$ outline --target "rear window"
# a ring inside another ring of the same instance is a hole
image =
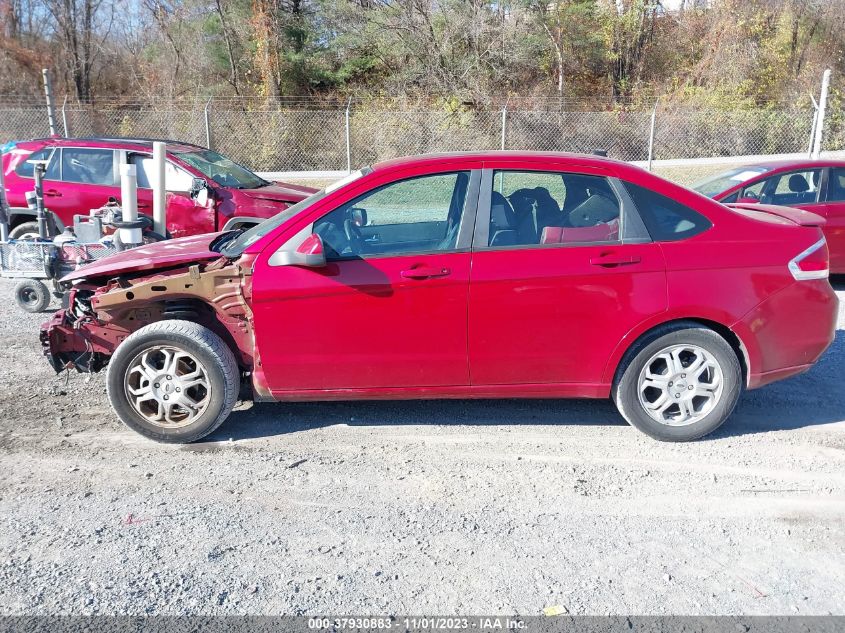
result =
[[[626,181],[625,185],[635,204],[636,208],[653,240],[658,241],[675,241],[685,239],[701,233],[712,226],[707,218],[690,208],[666,196]]]

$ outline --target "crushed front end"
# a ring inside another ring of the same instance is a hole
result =
[[[91,306],[91,299],[95,290],[82,287],[69,290],[67,307],[58,311],[46,322],[41,327],[40,338],[45,356],[57,373],[65,369],[74,368],[81,372],[97,372],[104,368],[118,343],[130,334],[129,330],[113,325],[105,325],[99,322]]]

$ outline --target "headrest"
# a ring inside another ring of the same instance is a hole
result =
[[[789,191],[796,193],[801,193],[809,191],[810,187],[805,177],[801,174],[792,174],[789,178],[788,183]]]
[[[513,209],[508,201],[501,193],[494,191],[491,197],[491,213],[490,222],[496,227],[500,229],[506,229],[512,227],[515,222]]]

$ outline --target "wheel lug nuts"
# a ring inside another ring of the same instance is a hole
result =
[[[167,375],[166,378],[167,380],[171,380],[173,378],[169,375]]]
[[[180,387],[176,387],[175,391],[177,392],[181,392],[181,388]]]
[[[669,381],[671,382],[668,383],[670,388],[671,387],[673,386],[673,382]]]
[[[688,390],[693,390],[693,386],[691,384],[689,387],[688,385]]]
[[[680,394],[677,394],[675,395],[676,399],[680,398]],[[166,399],[166,396],[165,397]]]
[[[684,378],[686,377],[686,374],[681,374],[681,377]],[[168,378],[169,380],[169,377]]]
[[[154,387],[157,388],[161,387],[160,386],[160,384],[158,383],[154,383]]]
[[[165,400],[169,400],[169,396],[168,395],[164,395],[163,398]]]

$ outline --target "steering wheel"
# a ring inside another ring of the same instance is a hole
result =
[[[367,245],[360,228],[352,219],[346,219],[343,224],[344,228],[344,232],[353,254],[360,254],[366,251]]]

